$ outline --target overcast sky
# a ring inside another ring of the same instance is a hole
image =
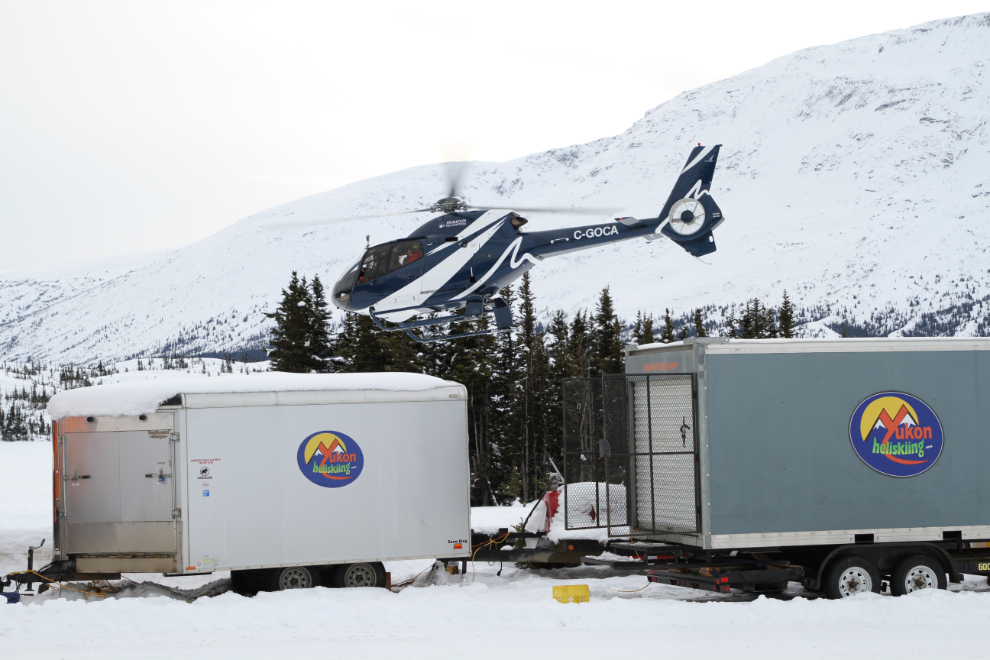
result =
[[[85,259],[195,242],[255,211],[371,176],[442,160],[443,142],[472,142],[474,159],[498,161],[620,133],[650,109],[682,91],[727,77],[800,49],[986,9],[985,3],[962,0],[874,2],[723,2],[529,1],[467,2],[177,2],[59,2],[0,0],[0,270],[60,260]]]

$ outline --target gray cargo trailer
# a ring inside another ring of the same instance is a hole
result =
[[[383,560],[469,556],[469,477],[465,388],[459,384],[414,374],[363,374],[317,375],[257,374],[217,378],[189,377],[107,385],[60,393],[49,407],[57,421],[54,481],[55,562],[43,572],[53,578],[116,578],[122,573],[195,574],[232,570],[236,587],[249,590],[315,586],[384,586]]]
[[[990,496],[985,487],[990,449],[982,424],[990,405],[990,340],[963,338],[925,339],[742,340],[704,337],[668,345],[627,346],[625,376],[607,377],[600,381],[574,380],[565,384],[565,417],[568,481],[589,481],[588,476],[575,474],[572,466],[594,464],[600,473],[596,481],[627,489],[627,510],[593,524],[611,526],[617,536],[641,537],[682,548],[681,556],[701,562],[699,570],[666,566],[653,572],[657,581],[688,585],[687,575],[706,579],[690,584],[726,591],[730,564],[736,572],[733,586],[778,588],[789,579],[802,579],[807,587],[835,596],[878,589],[885,580],[896,594],[924,585],[945,587],[946,575],[958,582],[960,572],[989,574]],[[573,520],[568,527],[590,526],[587,520]],[[751,566],[728,559],[746,556]]]

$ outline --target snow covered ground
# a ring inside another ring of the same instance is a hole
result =
[[[901,599],[870,594],[839,602],[810,598],[794,583],[783,600],[739,594],[712,596],[698,591],[647,584],[644,577],[598,568],[577,568],[538,572],[482,563],[460,576],[429,572],[429,560],[388,563],[394,582],[420,575],[415,585],[394,593],[379,589],[313,589],[242,597],[230,592],[228,576],[171,578],[131,575],[112,584],[121,590],[104,598],[64,591],[0,607],[0,648],[6,658],[164,658],[194,654],[198,658],[248,658],[293,657],[308,651],[352,658],[436,658],[444,654],[481,655],[528,654],[582,657],[643,654],[718,653],[727,657],[792,658],[869,657],[873,658],[986,657],[985,623],[990,614],[990,589],[981,577],[951,587],[949,592],[921,592]],[[0,444],[0,572],[23,569],[25,544],[50,535],[50,442]],[[519,506],[473,510],[479,525],[497,528],[517,523],[527,511]],[[551,599],[553,585],[590,584],[591,603],[561,605]]]

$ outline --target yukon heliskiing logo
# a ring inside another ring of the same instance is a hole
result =
[[[939,459],[943,446],[943,432],[939,419],[933,410],[917,397],[899,392],[881,392],[871,396],[858,405],[852,416],[849,429],[850,439],[857,454],[869,467],[885,475],[897,477],[909,477],[918,475],[930,468]]]
[[[355,441],[345,434],[333,431],[321,431],[308,436],[300,445],[297,454],[297,462],[302,473],[312,482],[323,487],[333,488],[345,486],[353,482],[361,474],[364,464],[363,452]]]

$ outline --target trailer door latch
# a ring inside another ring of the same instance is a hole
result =
[[[172,477],[171,473],[164,473],[164,468],[160,468],[158,475],[151,473],[145,474],[145,478],[157,478],[159,483],[165,483],[165,479]]]
[[[72,477],[65,476],[65,479],[72,482],[77,482],[83,479],[90,479],[91,475],[77,475],[77,469],[74,469]]]
[[[681,438],[682,436],[682,446],[686,448],[686,437],[687,431],[691,430],[690,426],[686,424],[686,418],[682,416],[682,424],[680,428]]]

